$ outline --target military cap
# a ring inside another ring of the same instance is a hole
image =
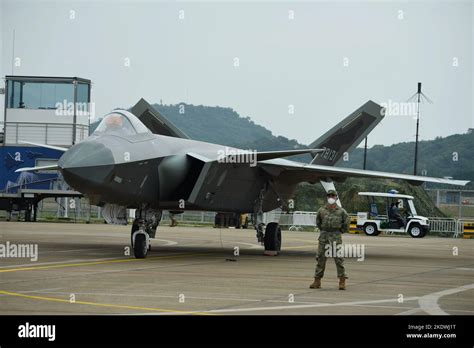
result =
[[[327,196],[328,196],[332,195],[337,196],[337,195],[336,191],[331,189],[332,190],[328,190],[327,192]]]

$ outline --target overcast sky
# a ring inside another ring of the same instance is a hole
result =
[[[370,98],[378,103],[404,103],[416,91],[417,81],[423,82],[423,91],[435,103],[421,105],[421,140],[465,132],[474,125],[473,49],[474,29],[473,24],[474,10],[472,1],[409,1],[292,2],[272,1],[257,2],[85,1],[36,1],[0,0],[2,29],[0,63],[2,76],[12,74],[12,35],[15,28],[15,57],[21,58],[21,66],[14,67],[13,74],[25,75],[77,76],[93,80],[92,101],[96,103],[96,114],[101,115],[116,107],[131,107],[141,96],[151,102],[204,104],[229,107],[280,135],[308,144]],[[369,146],[414,140],[415,122],[412,116],[388,116],[369,137]]]

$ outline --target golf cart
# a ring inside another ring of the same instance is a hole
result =
[[[429,231],[429,221],[427,217],[418,216],[413,202],[414,196],[399,194],[396,190],[392,190],[388,193],[370,192],[359,192],[358,195],[367,197],[370,210],[369,212],[357,212],[357,227],[363,229],[366,235],[372,236],[376,236],[381,232],[405,232],[414,238],[423,238]]]

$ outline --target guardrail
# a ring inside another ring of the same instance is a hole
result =
[[[458,237],[463,231],[462,228],[462,224],[459,220],[433,217],[429,218],[430,233],[451,234],[452,233],[454,238]]]
[[[0,190],[0,193],[13,193],[17,191],[18,190],[32,188],[35,186],[50,182],[49,189],[52,189],[52,184],[53,186],[54,182],[58,181],[58,176],[56,176],[56,177],[28,182],[23,183],[19,184],[12,184],[8,186],[3,190]]]
[[[23,122],[8,122],[2,123],[4,126],[4,142],[6,145],[17,144],[21,141],[29,141],[52,145],[63,145],[70,146],[72,142],[72,137],[74,126],[73,124],[63,123],[45,123]],[[85,139],[89,134],[89,126],[87,125],[76,124],[76,142]]]
[[[180,222],[184,223],[203,224],[214,224],[215,217],[216,213],[215,212],[195,211],[187,211],[181,214],[175,214],[174,217],[178,223]],[[168,211],[163,212],[161,223],[171,223],[170,215]]]

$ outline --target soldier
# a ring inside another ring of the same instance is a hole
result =
[[[334,255],[334,251],[342,247],[342,233],[347,233],[349,230],[350,219],[346,211],[337,205],[337,192],[331,189],[327,193],[327,204],[319,209],[317,213],[317,226],[320,231],[318,251],[316,257],[317,263],[314,281],[309,287],[313,289],[321,287],[321,278],[323,277],[327,258],[326,253],[328,250],[332,250],[332,255],[336,264],[337,271],[337,275],[339,279],[339,290],[346,290],[345,281],[347,277],[344,266],[344,259],[338,255]]]

